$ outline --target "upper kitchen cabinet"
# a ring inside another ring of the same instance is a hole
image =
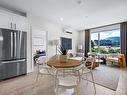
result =
[[[1,10],[0,11],[0,28],[4,28],[11,29],[12,27],[12,20],[11,13]]]
[[[25,31],[26,29],[26,17],[15,14],[13,14],[12,17],[13,28],[16,30],[20,30]]]
[[[3,28],[17,30],[26,31],[26,17],[20,15],[10,12],[0,9],[0,28]]]

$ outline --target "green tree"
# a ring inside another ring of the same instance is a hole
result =
[[[100,49],[100,53],[104,54],[108,54],[108,53],[105,49],[101,48]]]
[[[113,49],[109,49],[108,53],[109,51],[109,54],[114,53],[115,53],[115,50]]]

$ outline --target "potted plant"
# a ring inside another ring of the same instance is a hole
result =
[[[59,58],[61,60],[59,61],[63,63],[67,62],[67,51],[68,50],[64,49],[61,45],[59,49],[60,54],[61,54]]]

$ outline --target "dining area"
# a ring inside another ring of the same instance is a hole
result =
[[[70,58],[60,57],[60,55],[56,55],[54,56],[48,60],[43,56],[40,57],[35,60],[36,61],[36,65],[34,71],[26,75],[7,80],[0,82],[0,95],[124,95],[119,93],[121,82],[124,86],[125,82],[122,82],[122,78],[124,78],[125,77],[121,77],[124,73],[126,76],[126,71],[122,70],[121,69],[109,66],[106,66],[100,63],[101,62],[92,57],[80,57],[74,58],[76,57]],[[97,63],[95,62],[99,62],[99,67],[94,68],[96,67],[93,66]]]
[[[47,61],[46,60],[45,58],[41,57],[40,57],[36,60],[37,68],[36,82],[43,80],[44,77],[47,76],[51,76],[53,80],[53,89],[55,93],[55,95],[61,95],[61,88],[63,90],[67,90],[71,89],[74,95],[82,95],[81,92],[82,86],[81,86],[83,81],[88,82],[85,84],[87,88],[87,86],[89,82],[92,83],[92,85],[93,85],[91,89],[93,90],[93,95],[97,94],[96,93],[96,88],[94,80],[94,76],[92,72],[93,71],[93,67],[95,59],[92,57],[88,58],[86,57],[82,57],[80,60],[68,58],[61,58],[61,56],[59,55],[55,55]],[[90,82],[88,79],[87,73],[88,74],[89,74],[92,80]],[[88,62],[92,64],[86,65]],[[66,95],[64,94],[62,94],[62,95]]]

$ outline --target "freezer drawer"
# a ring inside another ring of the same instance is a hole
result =
[[[15,67],[16,67],[17,64],[13,63],[8,63],[10,64],[0,64],[0,80],[2,80],[10,78],[16,76],[17,75],[16,71],[17,72]]]
[[[1,62],[0,69],[0,80],[2,80],[14,77],[24,74],[26,74],[26,59],[21,59],[23,60],[17,60],[9,61],[5,61]]]
[[[17,75],[19,75],[26,74],[27,70],[26,66],[27,68],[26,63],[26,61],[19,61],[21,62],[17,62]]]
[[[9,78],[17,76],[17,70],[16,66],[17,68],[17,63],[8,63],[10,64],[5,64],[6,72],[5,70],[6,74],[5,72],[6,75],[6,78]]]
[[[4,64],[0,64],[0,80],[2,80],[6,78],[5,65]]]

